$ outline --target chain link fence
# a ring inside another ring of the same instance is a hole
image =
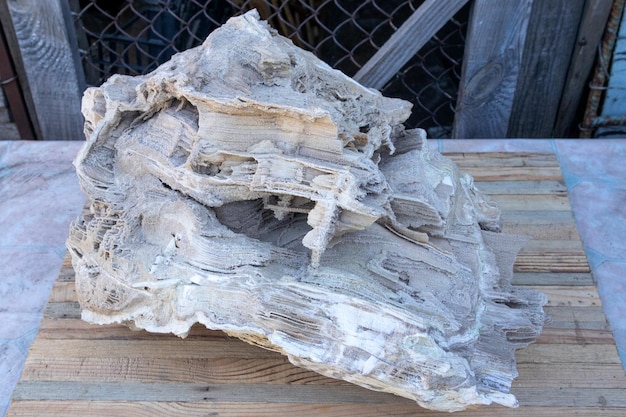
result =
[[[333,67],[352,77],[376,52],[415,10],[422,4],[424,0],[70,0],[86,80],[89,85],[99,85],[115,73],[132,75],[145,74],[168,60],[173,54],[198,45],[215,29],[231,17],[255,8],[280,34],[289,38],[297,45],[312,52]],[[449,137],[451,132],[465,42],[469,6],[465,5],[382,89],[384,95],[407,99],[414,104],[413,114],[406,123],[407,127],[423,127],[434,138]]]

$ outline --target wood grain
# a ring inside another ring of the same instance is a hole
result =
[[[511,210],[502,212],[502,231],[507,233],[516,234],[524,234],[536,240],[548,240],[552,239],[563,240],[577,240],[579,237],[576,227],[575,221],[570,211],[559,210],[545,211],[536,210],[516,211]]]
[[[376,53],[355,75],[354,79],[364,85],[373,88],[382,89],[387,82],[441,29],[468,0],[450,0],[446,1],[432,0],[426,0],[400,27]]]
[[[527,39],[524,48],[524,56],[520,70],[520,77],[517,86],[507,133],[507,137],[544,138],[553,136],[557,113],[567,75],[585,0],[552,0],[548,1],[535,1],[529,23]]]
[[[31,140],[35,139],[34,130],[32,126],[20,86],[20,71],[15,70],[16,64],[9,54],[9,48],[4,31],[0,30],[0,63],[0,80],[2,80],[0,87],[4,95],[3,99],[11,110],[11,114],[18,133],[17,139],[24,139]],[[0,106],[2,117],[3,126],[9,118],[7,114],[7,110],[3,101]],[[1,134],[5,140],[13,136],[7,130],[3,130]],[[6,5],[0,5],[0,15],[8,14],[6,10]],[[0,27],[5,25],[6,18],[0,17]]]
[[[292,366],[281,354],[254,347],[221,332],[211,331],[196,324],[185,341],[171,335],[132,331],[121,325],[95,326],[82,321],[73,286],[73,272],[67,256],[45,312],[38,336],[31,347],[22,377],[14,393],[8,416],[109,416],[114,415],[137,416],[171,415],[182,416],[390,416],[441,416],[439,412],[426,410],[403,398],[371,391]],[[626,414],[626,377],[592,277],[569,209],[557,210],[538,205],[533,211],[518,207],[504,211],[505,229],[509,220],[519,232],[553,224],[558,233],[546,235],[529,242],[518,257],[516,269],[531,270],[514,273],[513,283],[530,287],[548,294],[549,303],[545,310],[550,319],[536,343],[516,352],[519,374],[511,390],[520,400],[520,410],[508,409],[498,406],[481,407],[456,414],[462,417],[555,416],[613,417]],[[543,168],[559,167],[554,155],[486,155],[494,179],[489,182],[498,195],[516,196],[515,191],[504,193],[509,182],[513,189],[527,190],[530,183],[536,185],[535,197],[568,196],[560,185],[563,179],[496,179],[495,173],[506,167],[527,169],[531,178],[538,163]],[[476,154],[456,154],[459,165],[480,166]],[[581,271],[568,272],[574,266]]]
[[[150,402],[146,401],[126,402],[100,401],[23,401],[24,407],[20,409],[12,409],[9,415],[15,417],[41,415],[55,417],[78,416],[109,417],[113,415],[122,415],[131,417],[179,416],[208,417],[266,417],[284,416],[315,417],[323,416],[332,417],[378,417],[382,416],[397,417],[441,417],[441,413],[422,409],[416,410],[413,404],[320,404],[249,402],[233,402],[215,403],[206,401],[198,402],[185,401],[165,402]],[[599,407],[599,404],[592,407],[525,407],[516,414],[540,417],[615,417],[616,408]],[[465,411],[458,415],[465,417],[499,417],[507,415],[503,407],[495,406],[491,408],[483,408]]]
[[[82,70],[76,64],[72,47],[65,23],[63,12],[64,2],[60,0],[41,1],[37,0],[7,1],[8,9],[13,29],[21,54],[30,93],[34,107],[36,122],[43,140],[84,140],[83,129],[83,120],[80,113],[82,89]]]
[[[557,114],[554,137],[567,137],[578,136],[578,132],[573,125],[577,114],[578,107],[588,82],[606,24],[613,2],[612,0],[587,0],[583,11],[569,68]]]
[[[506,137],[510,117],[513,106],[513,99],[517,86],[530,13],[533,0],[508,1],[494,0],[475,0],[469,22],[463,66],[452,136],[454,138],[491,138]]]
[[[562,195],[567,193],[566,185],[563,182],[554,180],[554,181],[547,180],[543,181],[533,180],[535,181],[518,181],[496,182],[489,182],[475,181],[480,190],[489,194],[545,194]]]
[[[596,285],[590,272],[580,273],[565,273],[543,272],[519,272],[513,274],[512,284],[517,285],[532,285],[537,286],[546,285],[577,286],[587,286]]]
[[[446,153],[446,156],[454,161],[460,168],[464,169],[470,167],[494,168],[513,167],[522,167],[526,168],[533,167],[542,167],[559,168],[558,162],[555,158],[553,154],[543,153],[518,153],[496,152],[456,153]]]

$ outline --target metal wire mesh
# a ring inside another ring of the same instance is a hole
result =
[[[312,52],[330,65],[352,76],[358,71],[421,4],[424,0],[124,0],[70,0],[76,27],[80,53],[88,85],[99,85],[114,73],[134,75],[147,73],[168,60],[173,54],[198,45],[215,29],[231,17],[255,8],[280,34],[289,38],[297,45]],[[466,6],[423,48],[408,62],[382,90],[385,95],[404,98],[414,103],[414,114],[405,124],[409,127],[422,127],[428,129],[431,137],[446,137],[450,134],[460,76],[468,14]]]

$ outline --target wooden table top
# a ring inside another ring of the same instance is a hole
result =
[[[7,416],[155,416],[433,416],[443,414],[421,408],[412,401],[389,394],[375,392],[295,367],[279,354],[254,347],[217,331],[211,331],[196,325],[187,339],[132,330],[120,325],[97,326],[82,322],[74,288],[74,274],[67,256],[45,311],[38,336],[31,347],[22,377],[14,392]],[[553,154],[489,153],[446,154],[463,170],[473,175],[478,186],[498,202],[503,212],[504,232],[530,235],[532,239],[517,256],[513,284],[529,286],[544,292],[550,298],[545,310],[551,319],[536,343],[516,352],[519,375],[511,389],[520,402],[520,409],[510,409],[497,405],[480,407],[454,414],[460,416],[626,416],[626,379],[576,227],[559,165]]]

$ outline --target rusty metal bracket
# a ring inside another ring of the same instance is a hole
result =
[[[16,80],[17,80],[17,76],[14,76],[8,79],[4,80],[3,81],[0,77],[0,85],[4,86],[5,85],[10,83]]]

